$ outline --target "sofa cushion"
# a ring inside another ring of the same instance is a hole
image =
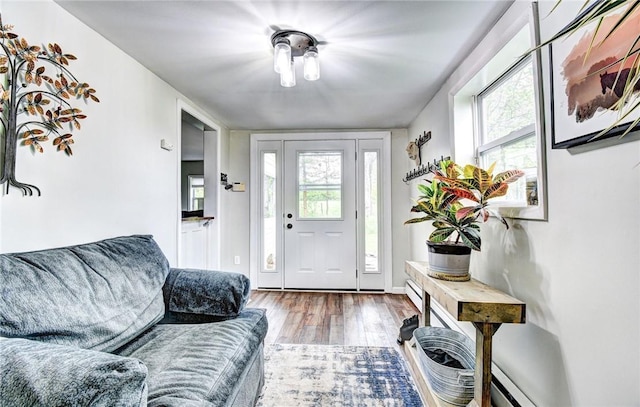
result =
[[[189,269],[171,269],[163,289],[166,309],[165,322],[210,322],[223,320],[237,316],[247,303],[250,291],[250,281],[245,275],[238,273],[207,270]]]
[[[237,395],[237,386],[242,386],[243,373],[259,350],[267,331],[267,322],[265,311],[261,309],[246,309],[236,318],[209,324],[159,324],[118,352],[121,356],[129,356],[142,360],[148,369],[148,406],[182,407],[193,406],[225,406],[233,396]]]
[[[45,407],[57,406],[128,407],[146,406],[147,392],[146,380],[147,370],[140,360],[69,346],[45,343],[23,339],[0,339],[0,404],[4,407],[40,406]]]
[[[131,236],[109,239],[93,243],[34,252],[7,254],[0,255],[0,336],[25,338],[106,351],[113,351],[133,339],[162,318],[164,314],[162,287],[169,270],[168,261],[151,236]]]

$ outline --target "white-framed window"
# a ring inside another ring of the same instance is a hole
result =
[[[490,203],[493,208],[498,208],[503,216],[527,219],[546,220],[546,179],[545,144],[540,56],[538,52],[526,53],[539,42],[537,4],[533,2],[530,7],[524,8],[520,20],[514,24],[512,33],[504,33],[503,43],[490,55],[478,70],[453,96],[454,102],[455,159],[457,163],[472,162],[483,168],[488,168],[492,163],[496,163],[494,174],[509,169],[521,169],[526,175],[511,185],[507,195]]]
[[[537,206],[539,201],[538,192],[538,165],[536,119],[536,102],[533,57],[527,56],[519,61],[505,73],[478,94],[475,99],[476,116],[477,120],[476,156],[481,168],[488,168],[492,163],[496,162],[496,171],[503,171],[509,169],[521,169],[526,175],[510,186],[508,194],[499,201],[501,205],[521,207]]]
[[[189,211],[204,210],[204,191],[205,187],[204,182],[204,175],[188,175],[189,193]]]

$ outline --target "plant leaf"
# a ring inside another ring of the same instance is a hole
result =
[[[508,188],[509,187],[507,183],[497,183],[492,185],[485,191],[484,196],[484,200],[486,200],[506,195]]]
[[[477,211],[480,208],[477,206],[471,206],[467,207],[464,207],[457,210],[455,214],[456,219],[459,221],[464,218]]]
[[[519,170],[510,170],[499,173],[495,176],[493,180],[493,183],[510,183],[516,180],[521,177],[525,174],[523,171]]]
[[[468,199],[477,202],[479,202],[478,198],[470,191],[466,189],[461,188],[443,187],[443,190],[452,194],[461,199]]]
[[[437,175],[433,177],[446,185],[450,187],[456,187],[466,189],[477,189],[476,183],[473,179],[467,178],[461,179],[453,178],[449,178],[441,175]]]
[[[452,233],[456,231],[456,229],[452,227],[447,227],[449,228],[442,228],[434,230],[429,237],[429,241],[436,243],[445,241]]]
[[[433,228],[434,227],[440,229],[445,228],[450,226],[446,223],[440,220],[437,220],[432,223]]]
[[[486,171],[489,175],[491,177],[495,168],[497,162],[495,160]]]
[[[429,216],[427,216],[420,218],[416,218],[410,219],[404,222],[404,224],[410,224],[433,220],[433,218]]]
[[[491,177],[489,173],[481,168],[471,165],[466,165],[464,173],[467,178],[472,178],[477,185],[477,189],[478,189],[482,195],[486,189],[491,185]]]
[[[459,231],[460,236],[464,244],[469,247],[476,251],[480,251],[481,247],[481,239],[480,235],[476,229],[472,228],[466,228]]]

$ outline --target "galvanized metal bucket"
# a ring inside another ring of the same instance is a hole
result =
[[[436,396],[445,401],[454,405],[465,406],[474,398],[474,370],[475,366],[474,345],[470,338],[460,333],[447,328],[433,327],[420,327],[413,332],[417,345],[419,358],[428,380]],[[443,365],[435,361],[427,355],[427,350],[431,352],[440,349],[458,361],[462,365],[463,369]]]

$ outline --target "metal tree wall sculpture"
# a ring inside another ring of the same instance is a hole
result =
[[[53,137],[52,143],[58,150],[72,156],[71,144],[74,143],[72,131],[81,128],[80,120],[87,118],[80,109],[72,106],[71,102],[80,99],[99,102],[94,90],[86,83],[78,81],[68,69],[69,61],[76,60],[75,55],[64,53],[59,45],[55,43],[40,47],[29,44],[26,39],[11,32],[13,26],[3,25],[0,16],[0,72],[4,77],[0,76],[0,119],[4,142],[2,169],[0,185],[6,184],[6,194],[11,186],[20,189],[24,195],[40,194],[40,190],[35,186],[17,181],[15,174],[16,154],[19,138],[21,145],[30,147],[35,152],[44,153],[43,144]],[[47,68],[53,68],[56,73],[48,74]]]

